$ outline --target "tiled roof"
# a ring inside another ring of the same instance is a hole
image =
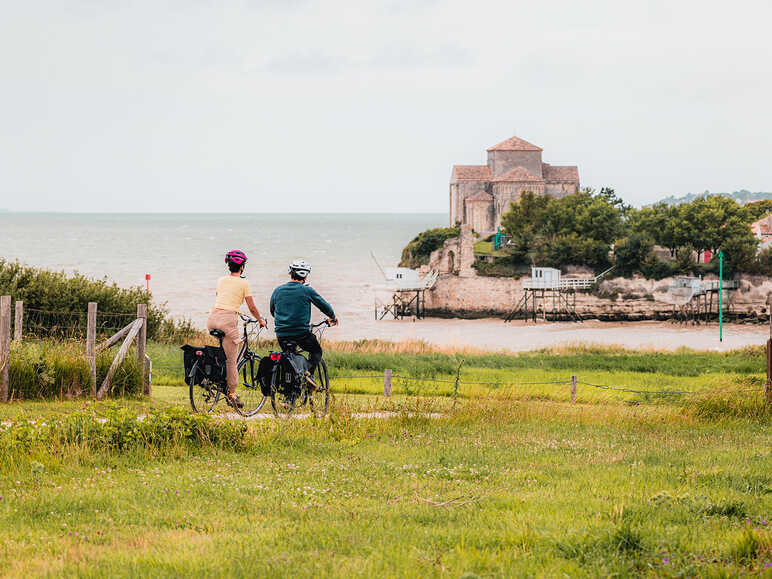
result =
[[[751,228],[754,234],[761,236],[768,236],[772,235],[772,215],[768,215],[763,218],[751,224]]]
[[[522,182],[527,181],[532,182],[534,181],[539,182],[543,182],[543,179],[535,175],[522,167],[517,167],[498,177],[493,181],[500,182]]]
[[[487,149],[488,152],[493,151],[542,151],[541,148],[515,136]]]
[[[553,166],[543,162],[542,167],[543,176],[546,181],[578,181],[579,179],[577,166]]]
[[[491,175],[489,167],[486,165],[483,166],[453,165],[453,172],[456,181],[471,180],[481,180],[486,181],[491,179]]]
[[[494,200],[493,196],[485,192],[479,192],[475,194],[466,198],[464,202],[491,202]]]

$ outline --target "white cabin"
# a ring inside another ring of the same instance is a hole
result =
[[[546,267],[531,267],[531,280],[524,280],[524,287],[528,287],[530,289],[559,289],[561,285],[561,272],[559,269]]]

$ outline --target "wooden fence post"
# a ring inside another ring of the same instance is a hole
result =
[[[2,296],[0,299],[0,401],[6,402],[9,398],[9,378],[10,354],[11,296]]]
[[[384,374],[384,396],[390,397],[392,393],[392,369],[385,369]]]
[[[772,293],[769,293],[767,299],[767,310],[769,314],[770,336],[767,342],[766,353],[766,381],[764,387],[764,397],[767,405],[772,406]]]
[[[146,350],[147,328],[147,304],[137,304],[137,318],[143,320],[137,339],[137,345],[136,349],[138,369],[139,367],[142,383],[142,393],[146,395],[151,395],[151,388],[147,374]]]
[[[577,395],[577,375],[572,375],[571,378],[571,404],[576,403]]]
[[[90,371],[90,377],[92,396],[96,397],[97,391],[96,368],[96,333],[97,311],[97,303],[89,301],[88,305],[87,326],[86,349],[86,355]]]
[[[23,301],[17,300],[15,303],[14,333],[14,341],[20,342],[22,338],[23,324]]]

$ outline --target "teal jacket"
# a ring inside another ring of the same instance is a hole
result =
[[[296,282],[289,282],[278,287],[274,290],[270,300],[270,313],[274,317],[275,333],[278,337],[300,336],[310,330],[311,303],[315,305],[320,311],[330,318],[336,317],[332,307],[312,287]]]

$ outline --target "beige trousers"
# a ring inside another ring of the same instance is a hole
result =
[[[226,357],[226,366],[228,391],[231,395],[235,393],[238,381],[237,358],[241,340],[241,336],[238,327],[238,316],[237,312],[220,309],[213,309],[211,312],[207,321],[207,330],[217,329],[226,333],[223,339],[223,347]]]

